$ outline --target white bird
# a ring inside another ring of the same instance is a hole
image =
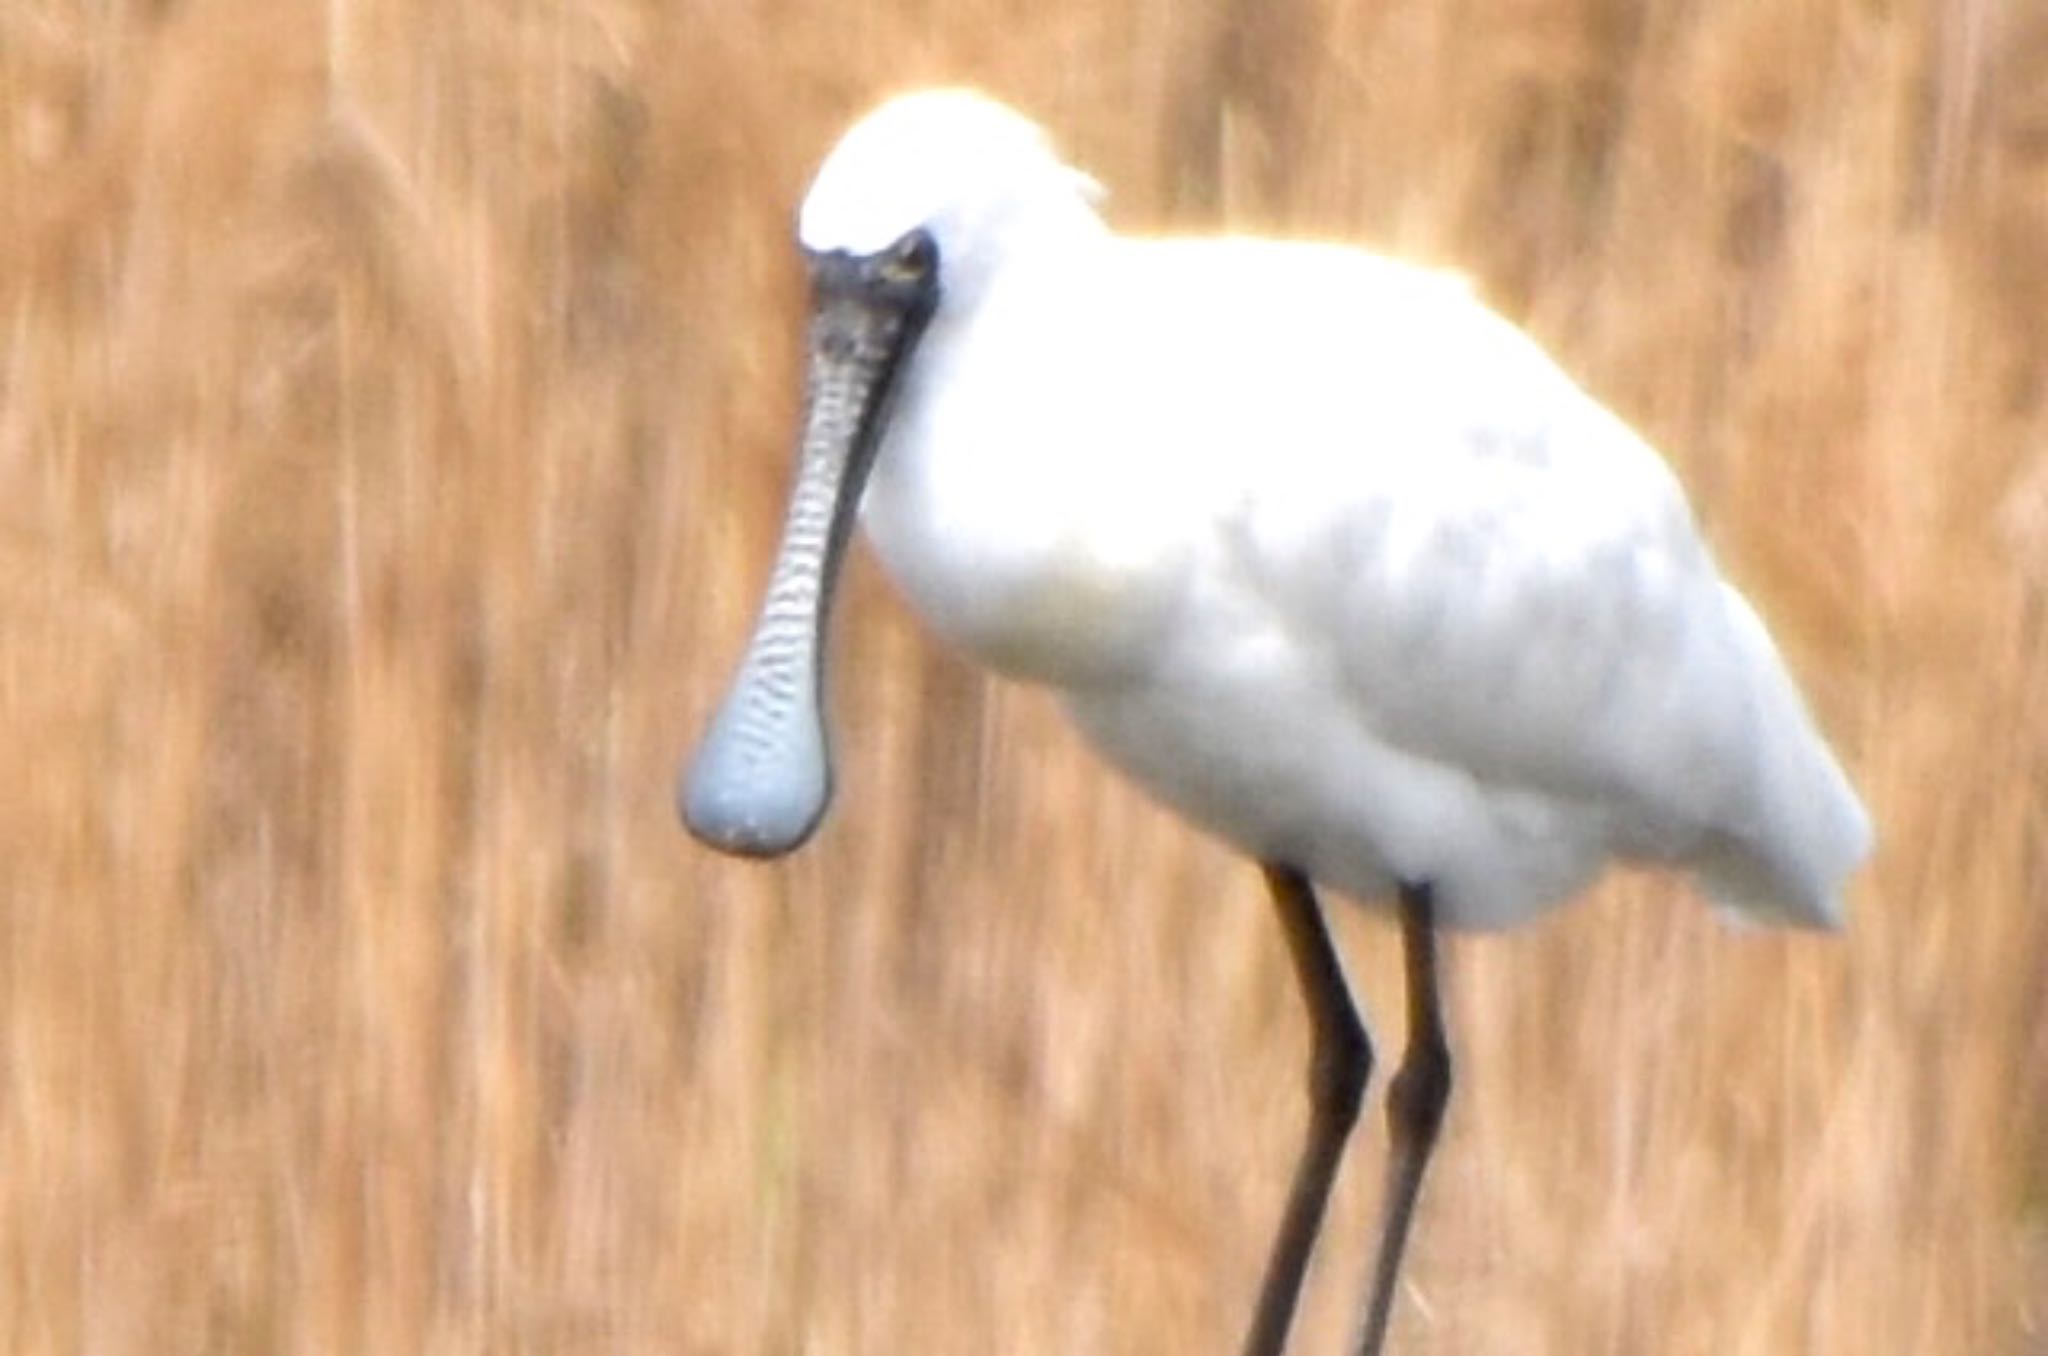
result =
[[[1388,1100],[1393,1149],[1361,1352],[1381,1349],[1409,1221],[1451,1085],[1435,980],[1434,928],[1502,928],[1572,897],[1617,857],[1689,870],[1709,896],[1743,915],[1792,926],[1839,926],[1843,880],[1869,853],[1870,824],[1755,613],[1717,571],[1679,487],[1661,457],[1455,277],[1336,245],[1245,239],[1140,240],[1112,234],[1094,208],[1101,192],[1020,115],[975,92],[943,89],[894,98],[856,124],[829,155],[802,205],[798,232],[812,277],[807,403],[786,533],[750,649],[681,791],[688,827],[720,850],[769,857],[799,847],[825,812],[831,778],[822,702],[824,639],[833,581],[855,506],[893,580],[935,632],[999,674],[1053,687],[1095,748],[1153,794],[1263,865],[1314,1024],[1310,1129],[1245,1350],[1281,1351],[1338,1162],[1371,1069],[1372,1051],[1329,938],[1312,883],[1399,911],[1408,963],[1409,1044]]]

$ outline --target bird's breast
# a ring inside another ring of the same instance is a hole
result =
[[[1205,529],[1203,517],[1125,429],[1088,417],[1100,408],[1086,385],[1042,372],[1011,383],[969,379],[948,385],[943,393],[910,385],[882,444],[864,508],[865,529],[890,575],[918,613],[939,634],[980,662],[1015,678],[1067,687],[1114,681],[1158,662],[1159,640],[1183,593],[1189,559]]]

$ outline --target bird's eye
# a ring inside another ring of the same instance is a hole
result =
[[[938,266],[938,246],[930,233],[921,228],[906,234],[891,246],[887,254],[886,265],[891,273],[905,280],[922,280],[931,276]]]

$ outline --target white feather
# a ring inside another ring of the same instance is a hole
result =
[[[1112,235],[1091,209],[1089,182],[1060,163],[1030,123],[976,95],[948,91],[895,101],[857,126],[823,167],[801,217],[807,247],[872,252],[920,225],[938,239],[944,297],[905,375],[864,505],[868,534],[909,601],[943,635],[1000,672],[1060,688],[1075,719],[1103,754],[1171,806],[1257,857],[1287,862],[1361,899],[1382,900],[1399,880],[1432,882],[1441,921],[1466,928],[1509,925],[1576,893],[1614,856],[1691,868],[1723,903],[1772,922],[1838,924],[1843,879],[1869,852],[1869,823],[1753,611],[1719,576],[1675,480],[1660,457],[1454,277],[1336,246],[1238,239],[1145,241]]]

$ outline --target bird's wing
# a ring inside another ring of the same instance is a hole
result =
[[[1645,793],[1639,782],[1674,763],[1692,763],[1691,786],[1717,769],[1697,766],[1718,710],[1742,675],[1726,671],[1726,623],[1713,569],[1674,481],[1652,453],[1590,402],[1554,399],[1539,407],[1410,410],[1394,435],[1407,445],[1369,452],[1370,470],[1308,514],[1250,526],[1255,559],[1293,575],[1274,593],[1302,613],[1303,631],[1330,638],[1332,659],[1379,736],[1419,754],[1467,769],[1478,778],[1570,795]]]
[[[1376,739],[1487,784],[1580,801],[1610,816],[1618,850],[1705,863],[1725,840],[1735,844],[1738,903],[1825,916],[1840,875],[1862,856],[1869,835],[1860,807],[1812,726],[1767,634],[1717,571],[1674,476],[1653,449],[1579,388],[1527,338],[1464,294],[1442,290],[1402,345],[1378,345],[1357,403],[1376,412],[1347,448],[1324,444],[1325,466],[1280,477],[1297,489],[1248,497],[1237,543],[1272,605],[1288,612],[1299,635],[1328,645],[1327,659]]]

